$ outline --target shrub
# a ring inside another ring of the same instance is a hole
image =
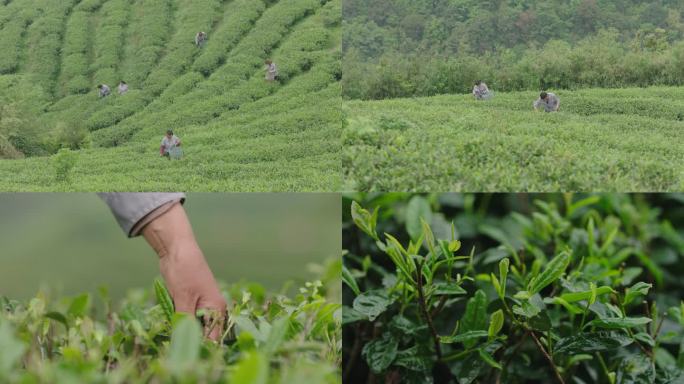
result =
[[[55,180],[60,183],[65,183],[70,181],[71,172],[76,163],[78,159],[78,153],[73,151],[67,148],[61,148],[53,157],[53,165],[55,172]]]
[[[219,343],[209,342],[203,336],[201,310],[194,316],[176,313],[169,292],[158,279],[146,289],[133,289],[118,303],[111,301],[106,287],[100,287],[98,303],[90,293],[52,299],[43,291],[26,303],[0,296],[0,338],[3,342],[3,365],[0,370],[0,379],[4,382],[20,382],[28,380],[39,382],[58,382],[66,373],[75,380],[103,382],[114,380],[134,382],[153,376],[165,382],[242,383],[256,382],[334,384],[341,384],[339,368],[341,328],[339,298],[334,295],[339,292],[339,272],[332,266],[320,267],[326,272],[336,276],[304,283],[296,294],[272,293],[258,283],[222,284],[221,294],[231,303],[228,321]],[[36,338],[50,347],[41,351],[30,347]],[[21,362],[35,359],[41,359],[40,367]]]
[[[593,195],[576,198],[571,195],[428,195],[389,194],[378,196],[358,196],[345,202],[343,243],[349,252],[345,257],[343,304],[345,379],[351,382],[396,377],[412,382],[458,383],[489,382],[525,383],[531,380],[547,382],[625,382],[665,382],[682,380],[684,373],[675,360],[684,353],[681,342],[684,337],[684,317],[680,301],[684,287],[675,276],[682,270],[679,261],[684,240],[681,234],[682,199],[662,196]],[[363,208],[356,200],[376,207],[370,211]]]

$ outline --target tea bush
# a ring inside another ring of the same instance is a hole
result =
[[[343,279],[343,376],[347,382],[474,383],[678,383],[684,379],[684,289],[681,278],[684,254],[684,196],[607,194],[574,196],[570,194],[459,195],[361,194],[344,198],[343,244],[348,253],[344,256]]]
[[[642,191],[677,191],[684,187],[684,171],[681,154],[684,150],[682,135],[684,124],[684,87],[653,87],[629,89],[592,89],[556,92],[561,100],[560,113],[534,113],[532,104],[539,94],[534,92],[496,93],[493,100],[478,103],[469,95],[447,95],[424,98],[345,102],[345,111],[348,116],[343,136],[344,144],[343,165],[347,190],[380,191],[576,191],[599,190]],[[407,129],[387,129],[391,126],[403,126]]]
[[[220,341],[216,343],[204,339],[199,320],[173,311],[173,303],[162,283],[155,281],[154,288],[132,290],[118,306],[114,304],[104,287],[99,289],[98,301],[89,292],[72,297],[56,297],[41,291],[27,303],[0,297],[0,377],[0,381],[8,383],[100,382],[117,383],[144,382],[265,384],[307,382],[317,384],[341,383],[339,368],[341,357],[341,310],[339,302],[339,261],[329,264],[322,279],[305,283],[295,294],[271,293],[257,283],[222,284],[222,292],[229,302],[228,320]]]
[[[59,26],[56,20],[45,20],[47,11],[37,15],[28,32],[31,38],[19,46],[21,58],[27,49],[31,58],[43,57],[41,64],[17,65],[11,73],[47,79],[50,62],[55,72],[51,81],[41,80],[46,91],[54,90],[50,99],[34,102],[36,123],[43,131],[41,151],[25,154],[53,154],[63,146],[80,150],[80,162],[74,167],[71,183],[55,185],[48,158],[31,158],[21,162],[0,162],[0,189],[45,190],[70,188],[78,190],[99,190],[132,186],[132,190],[178,188],[252,190],[260,188],[268,190],[333,190],[340,184],[339,162],[332,161],[339,153],[339,82],[341,78],[340,59],[340,24],[330,20],[332,11],[341,7],[340,0],[221,1],[149,0],[141,2],[103,0],[49,5],[65,11],[60,35],[51,36],[38,48],[40,24]],[[171,165],[158,157],[159,140],[168,128],[177,132],[186,146],[184,160]],[[0,9],[0,23],[25,9],[42,7],[43,0],[16,0]],[[264,82],[264,59],[273,58],[280,70],[280,80],[274,83]],[[206,31],[210,39],[202,49],[194,47],[193,40],[198,29]],[[95,88],[101,82],[112,87],[113,96],[97,99]],[[115,92],[119,80],[128,81],[130,92],[120,97]],[[164,175],[173,166],[177,180],[167,180]],[[59,58],[49,59],[50,52],[60,52]],[[312,149],[308,154],[303,148],[309,141]]]

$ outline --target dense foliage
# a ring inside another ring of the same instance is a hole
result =
[[[1,82],[16,82],[18,77],[42,91],[43,98],[12,98],[12,104],[28,103],[32,113],[21,118],[32,123],[11,129],[32,146],[30,151],[13,145],[14,141],[0,135],[1,158],[33,157],[19,161],[0,161],[1,190],[103,190],[107,189],[148,190],[176,189],[229,190],[330,190],[339,185],[339,170],[341,0],[214,0],[76,1],[18,0],[0,6],[0,31],[4,52],[0,64]],[[56,183],[51,158],[35,156],[55,154],[62,146],[81,152],[69,183]],[[183,160],[170,163],[158,156],[159,142],[167,129],[173,129],[185,145]],[[264,59],[272,58],[279,68],[279,80],[274,83],[264,82]],[[203,48],[196,48],[192,40],[199,29],[208,32],[209,39]],[[110,86],[114,95],[99,100],[94,87],[102,82]],[[121,97],[115,93],[120,79],[128,82],[131,91]],[[33,131],[42,132],[36,139]]]
[[[374,99],[403,96],[469,92],[475,79],[483,79],[496,90],[536,90],[549,87],[573,88],[594,86],[615,87],[630,85],[684,85],[684,42],[684,6],[678,1],[651,2],[612,0],[559,0],[547,1],[527,0],[515,1],[425,0],[417,1],[387,0],[359,1],[351,0],[344,4],[344,96],[351,98]]]
[[[470,95],[448,95],[423,98],[370,101],[350,101],[345,104],[346,121],[343,136],[343,164],[346,190],[377,191],[495,191],[681,191],[684,186],[684,166],[681,155],[684,151],[684,88],[651,87],[644,89],[589,89],[578,91],[553,90],[561,99],[560,112],[551,114],[533,112],[532,103],[539,95],[535,92],[497,93],[493,100],[478,102]]]
[[[43,291],[27,303],[0,297],[0,381],[4,383],[143,383],[237,383],[252,384],[308,382],[318,384],[340,383],[341,319],[339,299],[339,260],[330,264],[322,279],[306,283],[296,294],[270,293],[257,283],[241,283],[223,287],[223,292],[230,302],[229,321],[219,343],[203,340],[201,325],[196,319],[173,312],[173,303],[162,283],[157,280],[153,289],[131,291],[117,309],[109,298],[106,289],[100,289],[100,300],[94,300],[88,293],[72,297],[52,297]]]
[[[344,257],[343,280],[343,373],[345,382],[428,383],[679,383],[684,377],[684,287],[681,277],[684,253],[684,197],[680,195],[634,195],[616,194],[594,195],[459,195],[368,194],[348,196],[344,202],[343,243],[348,252]]]

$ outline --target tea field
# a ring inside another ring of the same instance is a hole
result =
[[[331,190],[340,188],[340,154],[340,0],[70,0],[57,2],[46,0],[17,0],[0,4],[0,99],[3,103],[3,117],[0,122],[0,184],[2,190],[20,191],[61,190],[179,190],[228,191]],[[168,128],[183,140],[184,157],[176,162],[159,157],[159,142]],[[264,60],[270,58],[278,65],[279,79],[272,83],[265,82]],[[195,47],[194,38],[197,31],[207,31],[208,39],[204,48]],[[96,85],[103,83],[112,87],[112,95],[99,100]],[[121,79],[127,82],[131,91],[120,97],[115,89]]]
[[[469,95],[446,95],[422,98],[344,102],[345,119],[343,153],[343,167],[346,190],[381,191],[668,191],[684,189],[684,87],[653,87],[648,88],[565,90],[555,92],[561,99],[560,112],[551,114],[533,112],[532,103],[539,95],[534,92],[497,93],[492,101],[478,102]]]
[[[4,383],[239,383],[243,384],[296,383],[333,384],[340,383],[341,341],[340,270],[341,263],[338,259],[328,265],[320,279],[304,284],[295,295],[289,296],[269,291],[256,283],[223,285],[222,291],[229,304],[228,323],[219,343],[205,340],[198,320],[175,312],[163,285],[132,290],[120,303],[113,303],[104,287],[97,294],[87,293],[70,297],[54,297],[48,292],[41,291],[29,301],[19,301],[0,296],[0,379]]]

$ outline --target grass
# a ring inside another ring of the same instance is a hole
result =
[[[0,350],[0,380],[4,383],[100,382],[117,383],[160,382],[189,383],[236,383],[253,384],[307,382],[326,384],[342,383],[339,369],[341,353],[340,259],[328,264],[321,279],[305,283],[294,296],[268,291],[257,283],[222,285],[222,292],[229,304],[227,325],[218,344],[203,339],[199,321],[189,316],[174,312],[172,301],[164,285],[158,279],[146,289],[134,289],[118,304],[113,303],[104,287],[95,295],[85,293],[71,297],[54,297],[42,291],[26,303],[0,296],[0,341],[4,347]]]
[[[498,93],[492,101],[478,103],[469,95],[447,95],[423,98],[376,101],[348,101],[344,107],[345,116],[343,166],[346,189],[369,191],[604,191],[668,191],[684,189],[684,116],[684,88],[668,87],[654,87],[645,89],[592,89],[556,92],[561,99],[561,111],[555,114],[535,113],[531,108],[537,92]]]
[[[45,98],[28,99],[39,111],[29,116],[42,135],[20,141],[39,155],[16,160],[0,160],[0,190],[11,191],[189,190],[216,191],[329,191],[339,189],[341,183],[339,134],[340,130],[340,0],[220,1],[154,0],[132,3],[118,0],[78,2],[42,6],[41,0],[16,0],[0,8],[0,36],[28,35],[27,43],[3,42],[11,52],[0,65],[4,77],[16,77],[43,87]],[[159,143],[166,129],[172,129],[184,141],[184,159],[170,162],[158,156]],[[53,154],[66,145],[78,151],[77,160],[66,179],[56,175]],[[94,87],[105,82],[115,91],[120,79],[128,81],[131,91],[123,96],[114,95],[99,101]],[[264,82],[263,61],[270,56],[279,66],[280,80],[272,84]],[[210,37],[201,51],[192,44],[196,30],[205,30]],[[26,65],[21,63],[22,49],[28,52]],[[53,63],[53,68],[35,64],[39,61]]]

